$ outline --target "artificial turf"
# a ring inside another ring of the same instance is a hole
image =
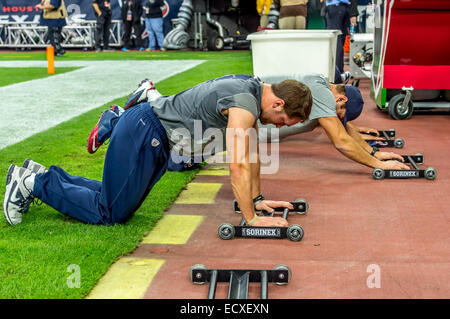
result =
[[[110,226],[87,225],[65,216],[46,205],[33,206],[24,217],[21,225],[11,226],[0,216],[0,298],[83,298],[88,294],[114,261],[133,251],[161,217],[185,186],[195,176],[196,170],[186,172],[167,172],[155,186],[138,211],[125,224]],[[10,164],[22,165],[24,159],[29,158],[47,166],[54,165],[62,166],[69,174],[100,180],[102,176],[103,161],[107,147],[103,146],[93,155],[86,153],[86,139],[89,131],[95,124],[101,111],[111,104],[123,105],[126,99],[124,96],[20,142],[0,150],[0,199],[3,203],[4,186],[4,177]],[[209,79],[232,73],[252,73],[251,53],[248,51],[226,52],[164,52],[157,53],[129,52],[96,53],[86,52],[69,52],[58,60],[171,59],[201,59],[207,61],[194,68],[157,83],[158,90],[164,94],[173,94]],[[0,68],[0,86],[48,76],[45,68]],[[19,53],[9,52],[0,54],[0,60],[45,60],[45,52],[33,52]],[[80,288],[68,286],[72,272],[72,265],[77,265],[80,270]],[[69,72],[70,69],[60,69],[56,72]]]
[[[0,86],[5,86],[13,84],[36,79],[40,79],[45,77],[52,76],[46,72],[46,69],[34,67],[26,68],[21,67],[19,68],[0,68]],[[79,68],[73,67],[60,67],[55,70],[55,74],[60,74],[72,71]]]

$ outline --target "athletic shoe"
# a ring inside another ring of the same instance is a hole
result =
[[[48,172],[47,171],[46,167],[30,159],[26,159],[23,164],[22,167],[27,169],[30,170],[36,174],[44,173]]]
[[[91,131],[87,140],[87,148],[88,152],[92,154],[96,152],[99,147],[104,144],[104,143],[111,135],[113,128],[113,120],[118,118],[119,114],[115,112],[120,110],[121,108],[115,105],[113,105],[108,109],[102,112],[97,123]]]
[[[113,112],[114,112],[120,117],[125,110],[121,107],[117,105],[111,105],[110,107]]]
[[[16,225],[22,223],[22,214],[26,207],[32,202],[33,198],[31,194],[34,184],[35,173],[25,168],[14,165],[10,165],[6,178],[6,186],[3,205],[4,214],[8,223],[12,225]]]
[[[124,106],[125,110],[140,103],[145,102],[150,102],[155,100],[161,96],[161,95],[156,89],[153,84],[153,82],[148,79],[143,79],[145,80],[141,81],[138,87],[128,98]]]
[[[23,164],[22,167],[27,169],[31,171],[36,174],[46,173],[47,171],[46,167],[38,163],[33,161],[30,159],[26,159]],[[28,203],[24,208],[22,214],[24,214],[28,212],[32,202],[35,202],[36,205],[40,205],[41,203],[40,201],[35,200],[28,202]]]
[[[351,77],[351,73],[348,71],[347,71],[343,73],[342,72],[341,77],[343,84],[347,84],[349,81]]]

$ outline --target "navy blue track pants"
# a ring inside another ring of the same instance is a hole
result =
[[[169,156],[169,147],[167,137],[164,129],[148,103],[144,103],[129,109],[120,117],[112,133],[105,159],[103,174],[103,178],[101,182],[80,177],[71,176],[59,167],[51,166],[47,173],[36,175],[33,195],[62,213],[85,223],[106,225],[124,222],[139,208],[153,186],[159,180],[166,170]]]

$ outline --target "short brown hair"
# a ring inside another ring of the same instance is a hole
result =
[[[285,80],[276,84],[272,84],[272,90],[275,95],[280,98],[284,100],[285,104],[284,108],[285,112],[289,118],[299,117],[304,120],[307,120],[310,114],[313,100],[311,92],[308,86],[298,81],[294,80]]]
[[[344,96],[346,95],[345,86],[344,84],[334,84],[335,86],[336,91],[340,94],[344,95]]]

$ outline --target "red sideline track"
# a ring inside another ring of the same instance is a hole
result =
[[[217,227],[225,222],[237,225],[241,217],[232,211],[233,196],[228,176],[197,176],[193,182],[217,182],[224,183],[212,205],[173,205],[167,214],[205,215],[205,219],[192,235],[186,245],[166,245],[142,244],[131,256],[138,257],[164,259],[165,263],[154,278],[145,294],[144,298],[207,298],[208,285],[196,286],[189,279],[190,266],[201,263],[211,269],[270,269],[279,264],[286,264],[292,271],[292,279],[286,287],[269,284],[269,298],[448,298],[450,294],[450,251],[449,247],[450,167],[450,139],[448,131],[450,120],[449,115],[415,115],[408,121],[393,121],[387,113],[379,111],[369,96],[369,80],[362,80],[360,86],[365,102],[365,109],[356,124],[385,130],[395,128],[398,136],[406,140],[404,149],[388,149],[403,155],[422,153],[425,159],[423,168],[431,166],[437,170],[438,176],[433,182],[423,179],[396,180],[388,179],[377,181],[372,178],[371,169],[350,161],[334,149],[323,130],[319,128],[312,132],[291,137],[280,144],[280,170],[276,175],[262,175],[262,190],[267,199],[292,201],[300,197],[307,200],[311,207],[306,215],[290,215],[289,222],[301,225],[306,233],[301,242],[271,239],[236,239],[224,241],[217,236]],[[218,283],[216,298],[226,298],[228,285]],[[249,298],[259,298],[259,284],[250,283]],[[373,279],[376,271],[379,275],[379,289]]]

